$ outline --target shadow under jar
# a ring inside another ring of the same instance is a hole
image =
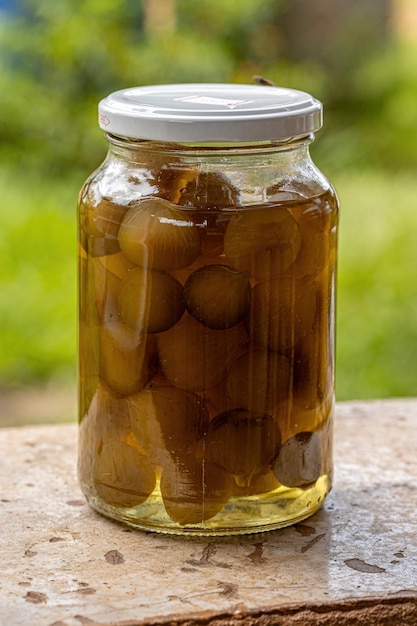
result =
[[[229,535],[277,529],[311,516],[322,504],[332,482],[332,419],[334,404],[334,314],[338,200],[332,186],[312,162],[308,147],[322,123],[322,104],[304,92],[268,86],[186,84],[127,89],[110,95],[99,104],[99,121],[110,145],[104,162],[85,183],[79,195],[79,481],[90,506],[106,516],[138,528],[176,534]]]

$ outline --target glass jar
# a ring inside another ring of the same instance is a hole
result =
[[[136,88],[114,93],[99,104],[99,124],[106,132],[109,148],[105,161],[84,184],[79,197],[79,481],[90,505],[100,513],[138,528],[176,534],[231,535],[280,528],[309,517],[321,506],[332,482],[332,419],[334,403],[334,312],[338,203],[335,191],[311,160],[308,147],[321,124],[322,104],[304,92],[266,86],[186,84]]]

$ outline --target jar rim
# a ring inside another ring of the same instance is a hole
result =
[[[141,139],[186,142],[245,142],[288,139],[313,133],[322,126],[322,103],[306,92],[281,87],[258,85],[207,83],[189,83],[136,87],[116,91],[99,102],[99,125],[105,132],[113,135]]]
[[[205,157],[236,154],[242,155],[247,153],[253,155],[258,153],[263,155],[270,153],[292,151],[297,148],[308,147],[314,139],[313,133],[296,137],[285,138],[281,140],[267,140],[247,142],[181,142],[165,141],[142,138],[126,137],[105,132],[105,138],[112,147],[129,152],[141,152],[181,156]]]

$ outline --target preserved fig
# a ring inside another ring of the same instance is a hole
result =
[[[140,163],[146,167],[147,181],[151,183],[153,188],[158,190],[158,197],[162,198],[178,205],[182,194],[188,183],[196,178],[197,174],[197,167],[185,161],[181,153],[184,146],[173,142],[153,141],[142,143],[143,151],[138,156]]]
[[[166,460],[170,454],[176,458],[183,458],[185,449],[199,439],[204,431],[208,420],[208,413],[204,401],[198,396],[167,384],[168,385],[151,386],[137,394],[130,396],[128,400],[130,420],[132,429],[138,441],[149,453],[154,462],[162,465],[166,464]]]
[[[102,198],[92,184],[86,186],[80,196],[79,207],[80,231],[81,235],[80,239],[83,246],[92,256],[101,256],[116,253],[120,250],[118,239],[118,234],[121,223],[127,211],[127,207],[114,202],[109,198]]]
[[[294,347],[294,402],[297,407],[307,410],[315,409],[332,401],[334,389],[334,347],[329,330],[328,323],[334,303],[324,296],[329,291],[325,285],[321,285],[318,295],[316,319],[312,331],[304,336],[302,340]]]
[[[288,277],[283,277],[270,281],[260,282],[252,289],[252,300],[249,323],[249,332],[254,341],[265,348],[283,352],[297,344],[311,332],[315,318],[317,305],[317,286],[314,282],[304,281],[296,281]]]
[[[230,481],[225,473],[210,462],[201,463],[191,449],[182,459],[170,463],[163,471],[160,483],[161,492],[165,508],[171,519],[183,526],[196,524],[200,525],[214,517],[227,503],[229,496]]]
[[[274,419],[269,415],[241,409],[235,409],[220,414],[208,424],[205,440],[205,447],[207,458],[217,466],[235,477],[236,483],[241,486],[250,486],[253,477],[266,471],[278,454],[281,443],[281,435]]]
[[[102,257],[98,258],[98,263],[102,265],[109,273],[121,279],[123,279],[131,269],[135,269],[136,265],[127,259],[127,257],[121,252],[115,254]]]
[[[80,444],[83,450],[89,450],[90,454],[85,453],[79,456],[79,470],[87,482],[92,482],[92,470],[94,461],[105,440],[114,440],[125,441],[131,431],[130,426],[129,408],[126,399],[115,394],[100,382],[96,383],[95,391],[87,411],[80,424]]]
[[[94,483],[97,494],[108,504],[115,507],[130,508],[141,504],[147,500],[155,486],[155,475],[152,469],[148,464],[146,457],[142,455],[134,448],[121,441],[115,440],[106,440],[100,448],[94,467]]]
[[[197,175],[187,182],[181,193],[178,204],[201,209],[216,210],[235,207],[239,204],[240,192],[225,175],[219,172],[209,171],[198,171]]]
[[[186,212],[179,209],[169,202],[156,198],[145,198],[131,207],[123,219],[119,232],[119,241],[120,247],[129,260],[145,268],[159,270],[173,270],[185,267],[193,262],[200,253],[200,242],[198,230]]]
[[[118,304],[119,304],[121,320],[137,332],[159,333],[166,330],[175,324],[181,317],[185,309],[182,292],[182,286],[174,276],[166,272],[148,270],[139,267],[130,271],[120,286]]]
[[[336,226],[331,204],[329,202],[316,201],[302,205],[291,207],[290,212],[299,225],[301,240],[300,249],[295,262],[288,268],[287,273],[297,278],[312,277],[318,276],[325,267],[328,262],[331,250],[334,246],[334,239],[336,235]]]
[[[157,366],[157,351],[155,338],[142,333],[138,333],[125,324],[118,322],[114,322],[99,328],[100,349],[99,354],[99,368],[100,376],[111,389],[121,395],[129,395],[137,392],[143,388],[153,375]]]
[[[203,267],[192,273],[184,285],[184,299],[186,308],[198,321],[211,328],[219,330],[229,328],[240,322],[246,314],[250,305],[251,287],[246,274],[228,266],[219,264],[211,264]]]
[[[230,397],[235,406],[256,412],[274,414],[282,404],[286,405],[289,397],[291,382],[291,368],[289,359],[281,354],[260,349],[256,349],[247,352],[238,358],[231,366],[227,378],[227,390]]]
[[[158,344],[159,358],[164,374],[171,384],[185,390],[192,391],[204,391],[216,386],[224,379],[232,362],[236,357],[242,344],[246,341],[247,335],[241,324],[225,330],[214,330],[204,326],[185,313],[181,320],[174,326],[167,331],[158,335]]]
[[[108,272],[103,264],[98,260],[101,258],[107,258],[107,256],[92,258],[88,268],[88,282],[90,283],[95,306],[90,319],[88,323],[94,323],[119,319],[118,298],[121,279],[113,274]]]
[[[316,481],[320,477],[322,464],[321,457],[321,444],[319,435],[314,432],[301,432],[292,436],[282,444],[279,454],[274,464],[274,472],[279,482],[284,485],[290,487],[302,487],[310,484]]]
[[[243,271],[248,271],[251,276],[258,280],[269,280],[281,274],[294,262],[300,249],[301,241],[299,226],[287,209],[268,208],[266,209],[253,207],[249,210],[241,210],[236,212],[230,220],[225,233],[224,242],[224,248],[227,259],[236,268]]]
[[[78,339],[83,348],[79,355],[78,366],[78,375],[79,383],[83,391],[79,398],[79,421],[84,419],[97,388],[99,381],[99,356],[98,333],[98,326],[91,328],[86,321],[80,319],[78,333]]]

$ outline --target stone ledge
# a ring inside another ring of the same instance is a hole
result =
[[[75,474],[77,425],[71,424],[0,429],[0,510],[2,514],[2,565],[0,577],[0,623],[15,626],[152,626],[165,625],[256,626],[376,625],[413,625],[417,624],[417,457],[416,453],[417,399],[338,403],[335,432],[335,485],[322,510],[305,522],[283,530],[232,538],[184,539],[136,531],[108,521],[88,509],[79,490]]]

